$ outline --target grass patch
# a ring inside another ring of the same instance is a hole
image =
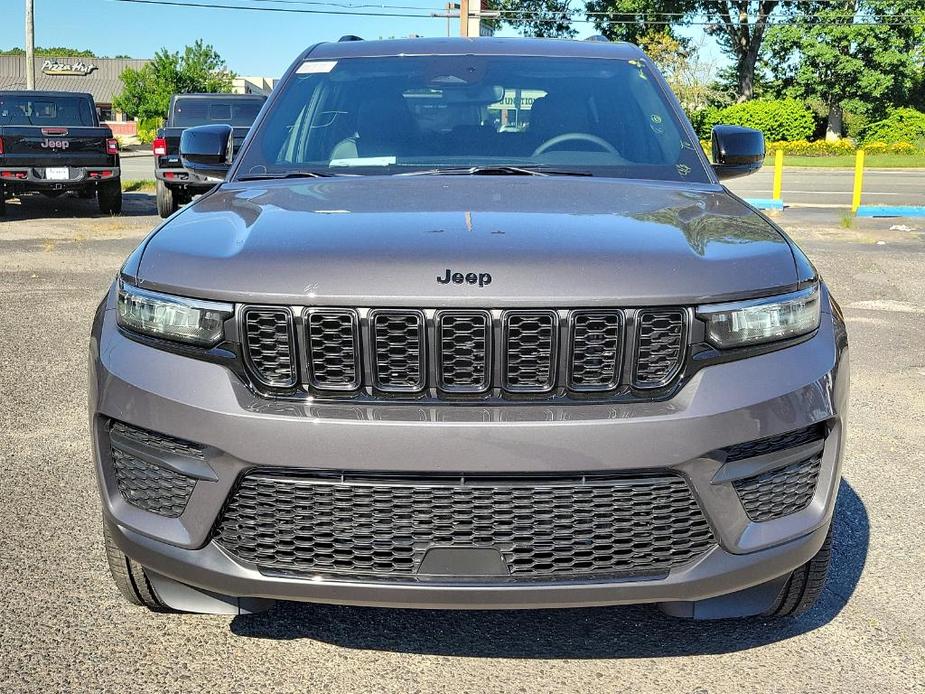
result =
[[[800,156],[784,154],[784,167],[791,167],[852,168],[855,164],[855,154],[824,156]],[[912,155],[892,154],[871,154],[865,156],[865,168],[925,168],[925,153]],[[773,152],[765,160],[764,166],[773,168],[774,162]]]
[[[849,211],[846,211],[841,214],[840,223],[841,227],[845,229],[850,229],[854,227],[855,221],[855,216],[853,212]]]
[[[122,188],[123,192],[154,192],[156,187],[156,182],[153,180],[147,179],[145,180],[134,180],[122,181]]]

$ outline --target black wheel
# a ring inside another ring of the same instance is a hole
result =
[[[100,183],[97,188],[97,198],[100,211],[104,214],[117,214],[121,212],[122,208],[122,197],[121,182],[118,178],[104,183]]]
[[[157,209],[160,217],[167,218],[177,210],[179,206],[177,198],[177,194],[162,181],[158,180],[156,184],[156,191]]]
[[[797,616],[809,610],[822,594],[827,576],[831,560],[831,544],[834,525],[834,520],[822,546],[812,559],[794,571],[791,575],[771,609],[764,613],[764,617],[778,617]]]
[[[125,555],[116,545],[108,529],[104,523],[103,532],[105,549],[110,572],[115,583],[120,592],[127,601],[135,605],[142,606],[157,612],[173,612],[170,608],[161,603],[154,592],[142,566]]]
[[[6,200],[4,192],[1,188],[0,191],[0,217],[6,216]]]

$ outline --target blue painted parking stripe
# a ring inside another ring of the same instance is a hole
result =
[[[862,205],[857,209],[856,216],[861,217],[925,217],[925,206],[896,206],[874,205]]]
[[[745,201],[754,207],[761,209],[783,210],[784,206],[782,199],[766,199],[744,198]]]

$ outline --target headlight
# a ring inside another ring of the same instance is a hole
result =
[[[706,335],[709,342],[719,348],[730,348],[761,344],[799,336],[813,331],[818,327],[820,320],[820,294],[818,285],[789,294],[739,302],[700,306],[696,312],[706,323]]]
[[[118,324],[130,330],[154,337],[202,346],[213,346],[222,339],[224,321],[233,314],[233,306],[228,304],[191,299],[138,289],[120,282],[118,296]]]

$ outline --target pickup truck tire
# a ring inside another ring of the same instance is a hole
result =
[[[826,580],[831,560],[831,550],[833,522],[822,546],[815,556],[805,564],[794,570],[771,609],[764,614],[765,617],[782,617],[797,616],[809,610],[822,594]]]
[[[158,180],[156,186],[157,209],[160,217],[167,218],[177,210],[179,206],[176,194],[172,189],[165,185],[162,181]]]
[[[122,198],[121,181],[118,179],[98,184],[97,193],[97,198],[100,211],[104,214],[117,214],[121,212],[122,208]]]
[[[174,612],[159,600],[154,592],[142,566],[125,555],[116,545],[104,523],[103,529],[104,543],[108,565],[113,579],[119,591],[127,601],[134,605],[143,606],[154,612]]]

